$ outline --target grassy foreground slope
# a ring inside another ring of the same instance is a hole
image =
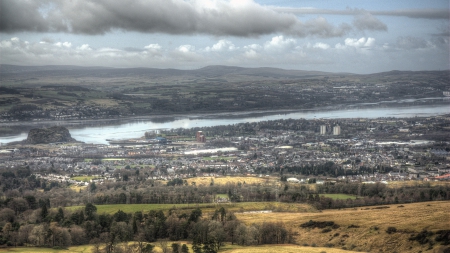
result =
[[[440,202],[427,202],[398,205],[389,205],[384,208],[377,206],[337,210],[327,210],[315,213],[254,213],[236,214],[238,219],[248,224],[267,221],[282,222],[298,234],[295,239],[299,245],[313,245],[361,251],[404,252],[416,252],[420,250],[424,251],[437,248],[444,247],[434,241],[436,231],[450,229],[450,200]],[[424,230],[435,233],[427,238],[433,242],[432,246],[428,243],[422,245],[418,242],[409,240],[410,237],[415,235]],[[299,226],[311,220],[321,222],[332,221],[340,227],[328,226],[324,228],[303,228]],[[390,234],[386,232],[389,227],[395,227],[396,231]]]

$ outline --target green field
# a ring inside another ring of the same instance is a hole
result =
[[[124,211],[126,213],[132,213],[140,211],[144,212],[148,212],[153,210],[158,211],[167,211],[171,209],[176,209],[190,211],[200,207],[204,213],[211,213],[221,207],[225,207],[228,211],[239,212],[254,211],[267,210],[287,212],[316,212],[317,210],[309,205],[305,204],[270,202],[245,202],[243,203],[227,203],[217,204],[213,203],[195,204],[126,204],[104,205],[96,205],[97,209],[97,213],[102,214],[102,213],[113,214],[120,210]],[[65,208],[69,210],[75,210],[84,208],[84,206],[74,206]]]
[[[334,199],[334,200],[339,199],[345,200],[348,199],[356,199],[357,197],[352,195],[342,194],[320,194],[320,196],[321,196]]]
[[[224,198],[229,198],[228,194],[216,194],[215,196],[217,197]]]

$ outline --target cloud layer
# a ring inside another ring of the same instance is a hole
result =
[[[291,13],[299,15],[349,15],[354,16],[359,15],[362,13],[367,13],[371,15],[382,16],[391,16],[412,18],[419,19],[430,19],[437,20],[441,19],[446,20],[450,19],[450,9],[408,9],[385,11],[369,11],[361,9],[353,8],[347,8],[344,10],[331,10],[327,9],[307,8],[278,7],[274,7],[273,9],[280,12],[287,13]]]
[[[279,33],[297,37],[311,36],[324,38],[345,36],[353,30],[387,30],[387,26],[368,12],[354,11],[355,19],[352,24],[344,23],[335,25],[330,23],[324,18],[320,16],[309,20],[302,21],[291,11],[282,11],[269,7],[260,5],[251,0],[193,0],[189,1],[177,0],[133,0],[129,1],[107,0],[73,0],[69,1],[47,0],[1,0],[0,5],[0,32],[6,32],[10,33],[23,31],[44,32],[67,32],[77,34],[102,34],[119,30],[147,33],[190,34],[206,34],[218,36],[228,35],[232,36],[247,37]]]
[[[192,68],[218,64],[254,67],[262,67],[266,66],[313,70],[321,69],[334,72],[341,71],[345,72],[370,73],[389,70],[398,66],[407,66],[415,70],[432,69],[441,68],[448,65],[448,54],[449,40],[440,38],[430,40],[414,37],[399,37],[392,43],[378,44],[376,39],[372,37],[364,37],[356,38],[348,37],[333,45],[322,41],[310,42],[302,42],[295,38],[278,35],[262,43],[237,46],[231,41],[222,39],[208,46],[202,48],[187,44],[183,44],[171,46],[162,46],[157,43],[148,43],[140,48],[128,48],[124,49],[108,47],[93,48],[87,44],[77,45],[68,41],[51,42],[47,40],[38,42],[27,42],[16,37],[0,41],[1,63],[24,65],[49,65],[67,64],[87,66],[130,67],[183,68]],[[425,62],[421,63],[416,60],[425,57],[433,57],[433,63]],[[376,62],[380,62],[380,66],[376,67]]]

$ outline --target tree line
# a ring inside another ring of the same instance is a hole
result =
[[[124,242],[135,242],[131,245],[139,252],[151,252],[155,245],[149,243],[158,243],[160,247],[168,247],[163,243],[169,241],[192,240],[191,252],[202,253],[200,252],[211,253],[216,252],[227,242],[240,245],[275,244],[289,243],[293,241],[292,233],[282,223],[264,222],[256,224],[247,225],[236,219],[235,215],[222,207],[207,215],[203,214],[201,209],[197,208],[191,211],[172,209],[167,212],[157,211],[126,213],[120,210],[113,214],[97,213],[97,207],[89,202],[84,208],[77,210],[69,210],[61,207],[49,209],[47,201],[39,201],[39,208],[15,211],[7,207],[1,209],[2,230],[0,234],[0,245],[15,246],[36,246],[60,248],[65,248],[71,245],[94,244],[94,252],[120,252]],[[186,245],[172,246],[180,252],[184,248],[186,253],[190,251]]]

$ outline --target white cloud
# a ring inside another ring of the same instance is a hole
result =
[[[158,44],[150,44],[144,47],[144,48],[148,50],[154,50],[156,51],[161,49],[162,47]]]
[[[177,48],[178,51],[183,53],[187,53],[191,52],[195,50],[195,47],[191,45],[182,45]]]
[[[362,49],[366,49],[374,47],[375,43],[375,39],[370,37],[367,38],[363,37],[358,39],[356,38],[346,38],[344,42],[344,45],[340,44],[341,43],[336,44],[335,48],[340,49],[353,48]]]
[[[76,48],[79,50],[85,51],[89,51],[92,50],[88,44],[84,44],[81,46]]]
[[[255,50],[251,49],[250,49],[246,51],[245,50],[244,57],[250,59],[255,59],[259,57],[259,55]]]
[[[250,45],[244,46],[244,49],[249,49],[258,51],[262,49],[263,47],[261,45],[257,44],[252,44]]]
[[[290,50],[294,48],[295,48],[296,44],[297,43],[295,39],[289,38],[284,38],[284,36],[280,35],[281,36],[276,36],[271,39],[271,41],[266,42],[264,46],[265,49],[268,50]]]
[[[311,47],[316,48],[323,49],[325,50],[330,48],[330,45],[326,44],[327,43],[318,42],[316,43]]]
[[[448,66],[448,39],[432,40],[422,40],[415,38],[399,38],[398,41],[384,42],[377,46],[375,39],[371,37],[353,38],[344,39],[334,47],[330,46],[329,41],[325,40],[307,43],[282,36],[274,36],[264,41],[237,47],[232,40],[220,40],[211,46],[209,51],[189,44],[176,46],[171,50],[163,50],[163,47],[156,43],[138,48],[128,48],[120,49],[113,47],[92,47],[88,44],[76,44],[72,42],[67,42],[64,47],[64,42],[57,43],[26,42],[16,37],[0,41],[0,63],[5,64],[30,65],[38,65],[47,64],[51,65],[68,64],[87,66],[129,67],[186,68],[192,68],[223,64],[250,67],[277,67],[293,69],[318,70],[338,72],[338,71],[362,73],[382,71],[401,68],[394,66],[404,66],[403,69],[436,69],[440,66]],[[418,62],[413,59],[426,59],[433,56],[434,62],[423,60]]]
[[[54,44],[55,46],[60,47],[70,48],[72,45],[70,42],[58,42]]]
[[[215,44],[211,47],[207,47],[206,46],[205,51],[209,52],[210,51],[220,52],[223,51],[233,51],[237,49],[238,49],[231,41],[225,40],[221,39],[223,40],[220,40]]]

